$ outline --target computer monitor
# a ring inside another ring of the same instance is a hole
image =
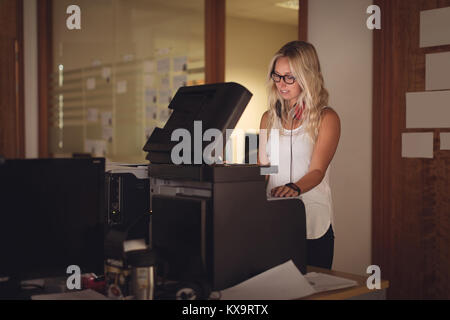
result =
[[[105,180],[105,162],[103,158],[92,158],[90,159],[50,159],[6,160],[0,167],[0,278],[20,280],[64,276],[68,277],[67,268],[71,265],[78,265],[83,273],[92,273],[103,274],[103,263],[104,220],[105,214],[104,210],[105,196],[104,188]]]

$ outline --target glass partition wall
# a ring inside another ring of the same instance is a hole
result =
[[[76,153],[89,153],[95,156],[103,156],[112,161],[137,163],[146,161],[142,148],[155,126],[164,126],[169,116],[167,105],[180,86],[204,84],[204,0],[79,0],[75,2],[67,0],[52,1],[52,15],[53,71],[51,75],[49,115],[49,153],[55,157],[72,155]],[[70,30],[65,23],[70,16],[66,11],[71,4],[76,4],[80,9],[80,29]]]
[[[50,101],[48,108],[49,123],[48,142],[50,156],[70,156],[74,153],[89,153],[96,156],[105,156],[109,161],[124,162],[145,162],[145,155],[142,148],[155,126],[163,126],[169,116],[167,107],[172,97],[180,86],[201,84],[205,83],[205,0],[56,0],[52,2],[52,70],[49,95]],[[266,81],[268,63],[275,52],[285,43],[298,38],[299,0],[226,0],[225,39],[225,81],[233,81],[242,84],[252,92],[253,96],[237,126],[237,134],[233,135],[233,162],[244,162],[245,145],[243,134],[258,134],[260,117],[267,108]],[[80,30],[70,30],[66,24],[69,16],[66,9],[75,3],[80,9]]]

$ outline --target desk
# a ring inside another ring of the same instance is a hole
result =
[[[309,266],[307,268],[307,273],[312,272],[323,273],[335,276],[357,281],[358,285],[353,287],[318,293],[301,299],[302,300],[382,300],[386,299],[386,292],[390,282],[386,280],[381,280],[381,290],[371,290],[367,288],[366,282],[369,275],[363,276],[320,268]]]
[[[299,299],[300,300],[382,300],[386,299],[386,292],[389,286],[389,282],[386,280],[381,280],[381,290],[369,290],[366,285],[366,282],[369,275],[365,276],[357,275],[309,266],[307,268],[307,273],[311,272],[322,273],[331,275],[356,281],[358,286],[318,293]],[[60,279],[51,279],[53,289],[57,288],[65,288],[66,281],[65,277]],[[49,296],[49,298],[57,299],[55,297]],[[57,291],[49,292],[50,293],[54,293]],[[90,297],[86,298],[83,299],[90,299]],[[59,283],[55,280],[61,281]],[[40,292],[36,294],[43,294]],[[71,299],[78,299],[76,297]],[[66,297],[65,299],[70,299]]]

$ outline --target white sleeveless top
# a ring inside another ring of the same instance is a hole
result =
[[[309,191],[302,194],[300,198],[304,202],[306,214],[306,223],[307,239],[317,239],[323,236],[329,228],[330,224],[334,226],[334,217],[333,206],[329,181],[329,166],[321,183]],[[314,144],[303,124],[292,131],[292,182],[298,181],[308,172],[313,150]],[[274,188],[290,182],[290,167],[291,155],[290,151],[291,137],[291,130],[284,129],[279,118],[273,129],[279,129],[279,162],[278,173],[270,175],[270,177],[267,188],[267,195],[270,196],[270,191]],[[266,145],[266,151],[269,161],[272,135]]]

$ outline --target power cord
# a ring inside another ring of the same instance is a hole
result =
[[[288,187],[289,187],[297,192],[299,196],[301,194],[301,190],[293,181],[292,167],[293,157],[293,144],[292,140],[293,134],[293,123],[295,118],[300,119],[303,113],[304,104],[300,112],[296,112],[295,109],[297,102],[293,107],[291,113],[290,111],[291,116],[290,145],[290,182],[284,185]],[[292,116],[292,111],[294,111],[294,113]]]
[[[291,119],[290,142],[290,183],[293,183],[292,174],[292,163],[293,159],[292,144],[292,139],[293,125],[294,117],[293,115]]]

